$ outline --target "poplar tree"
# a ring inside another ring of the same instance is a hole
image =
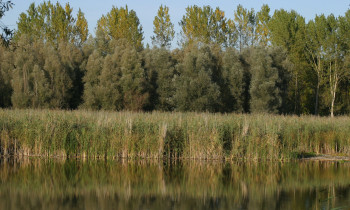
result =
[[[238,48],[240,52],[242,52],[243,48],[255,45],[256,37],[256,31],[255,33],[256,27],[256,16],[254,11],[252,8],[250,11],[244,8],[243,7],[242,5],[238,5],[236,10],[234,12],[234,21],[236,25],[236,29],[238,41]]]
[[[315,19],[310,21],[307,25],[307,38],[306,51],[309,56],[309,60],[312,65],[313,69],[315,72],[317,77],[315,95],[315,109],[314,114],[317,115],[319,114],[319,99],[321,84],[324,78],[325,70],[324,64],[325,58],[324,58],[326,46],[325,44],[327,33],[327,18],[323,15],[318,16],[316,15]]]
[[[153,26],[153,31],[155,35],[151,37],[152,41],[153,44],[158,46],[161,47],[169,47],[171,46],[171,42],[173,39],[175,35],[174,27],[173,23],[171,23],[169,12],[169,8],[166,6],[161,5],[158,10],[157,17],[156,15],[153,22],[154,28]]]
[[[31,37],[31,39],[36,40],[40,39],[51,43],[57,46],[59,42],[65,41],[66,42],[76,43],[77,45],[81,45],[86,39],[88,33],[88,29],[87,22],[85,18],[83,13],[79,10],[76,18],[73,17],[73,11],[68,2],[64,7],[58,2],[55,4],[53,4],[49,0],[48,2],[44,2],[37,6],[33,2],[29,7],[26,13],[21,13],[17,25],[18,28],[15,34],[15,40],[18,40],[24,34]]]
[[[268,5],[264,4],[259,12],[257,12],[256,17],[256,33],[259,44],[265,47],[269,44],[270,40],[270,33],[268,25],[271,18],[270,14],[270,9]]]
[[[226,46],[228,45],[228,37],[230,36],[232,27],[230,27],[230,23],[225,16],[224,12],[217,8],[214,10],[209,6],[204,6],[201,8],[195,5],[186,8],[186,13],[183,17],[179,24],[181,27],[185,45],[194,43],[198,42],[206,44],[214,43],[219,45]]]
[[[103,16],[98,20],[97,29],[102,31],[109,40],[116,40],[123,39],[127,40],[129,44],[135,47],[136,49],[141,50],[143,47],[142,40],[143,42],[143,34],[142,27],[138,18],[134,10],[129,10],[127,6],[118,8],[113,6],[110,12]]]
[[[326,75],[328,78],[328,83],[330,99],[330,113],[331,117],[334,117],[334,114],[336,98],[340,82],[345,78],[349,77],[349,70],[345,65],[349,58],[346,54],[345,48],[346,44],[342,43],[341,33],[340,29],[345,22],[341,21],[332,14],[327,17],[327,33],[326,42],[327,68]]]
[[[288,12],[282,9],[280,10],[276,10],[269,23],[270,34],[271,42],[273,46],[279,46],[283,48],[288,54],[290,60],[293,65],[292,76],[293,76],[290,82],[290,91],[289,95],[294,106],[293,110],[294,114],[299,114],[303,111],[307,98],[303,98],[302,95],[307,95],[308,90],[307,81],[309,75],[307,70],[308,66],[307,59],[305,55],[306,36],[305,33],[306,30],[305,19],[294,11]]]

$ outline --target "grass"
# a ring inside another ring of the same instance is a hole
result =
[[[350,154],[350,117],[344,117],[330,118],[306,116],[300,117],[257,114],[253,115],[235,114],[179,113],[144,113],[95,111],[29,110],[12,110],[0,109],[0,154],[5,155],[32,156],[98,158],[148,158],[161,159],[165,158],[176,159],[233,159],[256,160],[281,160],[294,159],[310,155],[326,154],[333,155]]]

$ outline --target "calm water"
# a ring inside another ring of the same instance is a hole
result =
[[[277,209],[350,209],[350,162],[301,162],[279,163],[231,163],[190,161],[180,162],[136,161],[115,161],[45,160],[35,158],[31,159],[0,159],[0,209],[135,209]]]

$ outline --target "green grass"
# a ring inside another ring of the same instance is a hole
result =
[[[192,113],[162,113],[158,112],[146,113],[92,111],[28,110],[0,110],[0,151],[2,155],[36,156],[49,156],[101,158],[154,158],[161,159],[165,158],[184,159],[234,159],[257,160],[282,160],[299,158],[301,154],[319,154],[342,155],[350,154],[350,117],[329,118],[304,116],[300,117],[295,116],[226,114]]]

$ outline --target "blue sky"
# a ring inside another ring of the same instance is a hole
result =
[[[137,14],[143,27],[144,35],[144,43],[151,43],[150,38],[153,34],[153,21],[158,9],[161,4],[166,5],[170,8],[171,19],[175,26],[176,33],[180,33],[180,28],[178,24],[185,12],[185,8],[190,5],[199,5],[197,6],[209,5],[213,7],[213,8],[218,7],[223,10],[228,18],[233,18],[233,13],[239,3],[248,9],[253,8],[258,12],[263,4],[268,4],[271,9],[271,16],[275,9],[295,10],[307,20],[313,19],[316,14],[323,14],[328,15],[332,13],[337,16],[342,15],[349,9],[350,0],[273,0],[216,0],[218,1],[210,0],[154,0],[105,0],[101,1],[83,0],[60,0],[59,2],[63,5],[68,2],[76,13],[80,7],[81,8],[89,24],[89,33],[94,34],[96,24],[98,19],[104,14],[109,12],[113,5],[118,7],[128,5],[129,9],[133,9]],[[37,0],[33,1],[29,0],[13,0],[14,6],[11,10],[10,9],[0,21],[12,28],[16,28],[16,23],[21,12],[25,12],[28,8],[30,3],[34,2],[38,5],[44,0]],[[57,1],[50,1],[54,3]]]

